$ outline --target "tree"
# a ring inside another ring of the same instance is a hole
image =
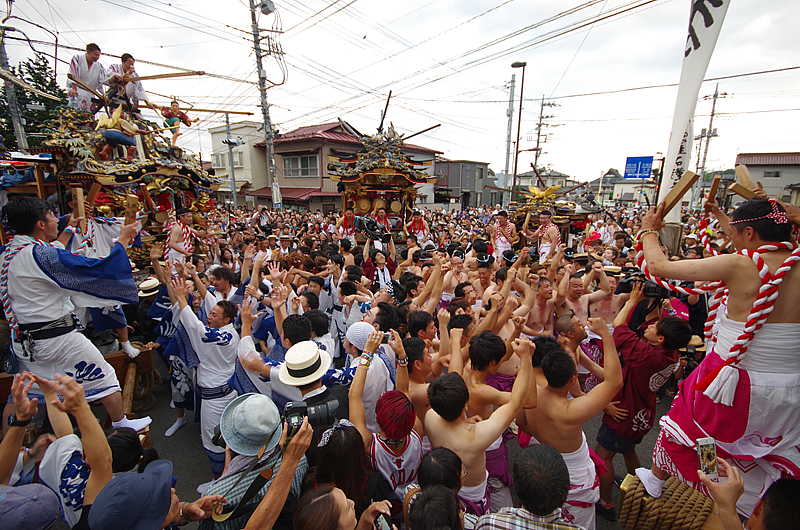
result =
[[[17,104],[22,116],[25,130],[28,135],[28,143],[31,148],[41,145],[42,138],[29,135],[38,132],[38,128],[45,122],[55,116],[55,109],[67,104],[67,93],[56,82],[55,76],[45,56],[37,53],[34,57],[29,59],[10,69],[13,74],[39,90],[60,98],[59,102],[33,94],[19,87],[15,87]],[[5,90],[1,90],[0,95],[0,131],[5,146],[10,150],[18,148],[14,130],[8,108]],[[32,110],[29,105],[38,107]]]

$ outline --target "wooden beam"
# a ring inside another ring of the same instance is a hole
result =
[[[665,206],[662,214],[665,215],[675,207],[698,179],[699,179],[699,175],[690,171],[686,171],[682,177],[669,192],[665,198]]]
[[[565,191],[555,194],[556,197],[560,196],[564,196],[590,183],[588,181],[579,184]]]
[[[86,234],[86,216],[84,198],[84,189],[79,185],[71,187],[73,208],[73,214],[80,218],[84,218],[79,223],[82,234]]]
[[[146,207],[149,212],[156,213],[157,209],[150,195],[145,183],[140,183],[139,186],[141,192],[143,196],[144,202]]]
[[[102,187],[99,183],[96,182],[91,185],[86,201],[90,205],[94,206],[98,195]]]
[[[141,76],[126,78],[123,79],[124,82],[135,82],[143,80],[150,80],[172,78],[178,77],[195,76],[200,76],[205,75],[205,71],[191,71],[189,72],[179,72],[159,74],[145,76]]]
[[[101,94],[82,80],[76,77],[73,74],[69,73],[67,75],[69,79],[82,88],[90,92],[96,97],[101,100],[105,101],[106,98]]]
[[[197,112],[218,113],[222,114],[243,115],[253,115],[252,112],[237,111],[216,109],[208,109],[179,107],[178,110],[189,112]],[[160,105],[154,103],[152,104],[161,107],[169,107],[169,105]]]
[[[122,399],[123,411],[124,414],[128,414],[132,412],[133,396],[136,384],[137,374],[137,363],[132,361],[127,364],[126,373]]]
[[[136,221],[136,215],[139,209],[139,200],[137,196],[131,194],[127,194],[126,197],[125,220],[125,225],[128,225]]]
[[[751,199],[755,197],[755,193],[751,190],[744,186],[738,183],[734,183],[729,187],[729,191],[730,191],[739,195],[747,200]]]
[[[540,175],[538,170],[532,162],[531,166],[537,178],[539,183],[542,188],[543,192],[547,187],[545,183]]]
[[[711,187],[708,194],[708,200],[716,200],[716,198],[721,180],[722,179],[721,175],[717,174],[713,178]]]
[[[44,176],[44,169],[41,165],[37,164],[35,166],[34,172],[37,190],[37,194],[39,198],[47,200],[47,195],[44,188],[45,183]]]
[[[13,75],[10,71],[6,70],[0,69],[0,77],[13,84],[16,85],[25,90],[46,98],[59,102],[62,101],[57,97],[42,91],[30,85],[23,80]]]
[[[735,173],[739,183],[748,189],[753,190],[757,188],[757,184],[752,177],[746,165],[741,164],[735,167]]]

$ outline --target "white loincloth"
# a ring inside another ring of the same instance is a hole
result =
[[[596,525],[595,506],[600,497],[599,488],[599,480],[597,476],[595,465],[590,456],[585,434],[582,432],[582,444],[579,449],[571,453],[561,453],[569,471],[570,479],[570,490],[566,501],[562,508],[564,520],[579,525],[588,530],[594,530]]]

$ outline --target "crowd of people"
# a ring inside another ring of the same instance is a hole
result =
[[[163,238],[149,246],[149,276],[135,281],[126,248],[139,244],[140,225],[116,218],[57,216],[50,202],[13,197],[4,209],[4,223],[14,237],[0,254],[0,295],[11,336],[4,366],[16,375],[4,414],[0,472],[0,515],[9,528],[49,528],[59,518],[75,529],[164,528],[196,521],[205,529],[429,529],[595,529],[597,515],[614,521],[615,454],[656,498],[669,474],[716,499],[725,529],[752,528],[797,528],[800,487],[800,366],[794,345],[800,336],[800,309],[790,301],[800,282],[792,266],[800,257],[793,230],[800,224],[800,208],[759,195],[727,214],[712,199],[701,212],[683,212],[684,237],[671,252],[661,243],[662,208],[608,208],[564,229],[556,224],[555,212],[540,208],[522,216],[491,205],[455,211],[415,209],[404,224],[381,208],[360,217],[350,207],[341,212],[216,208],[201,215],[184,208],[174,211]],[[117,375],[91,339],[89,331],[114,333],[122,351],[135,358],[142,343],[168,369],[175,423],[164,434],[171,437],[187,423],[187,409],[198,416],[211,482],[199,485],[200,498],[184,502],[175,495],[172,464],[157,456],[158,436],[152,435],[154,447],[143,447],[137,432],[148,426],[150,418],[125,418]],[[637,446],[657,422],[656,402],[673,398],[672,410],[662,420],[651,467],[641,465]],[[714,437],[719,479],[697,470],[696,441]],[[113,429],[104,433],[89,405],[103,403]],[[594,440],[587,439],[585,423],[600,414],[603,422]],[[23,449],[23,434],[33,420],[39,438]],[[510,459],[508,443],[522,448]]]

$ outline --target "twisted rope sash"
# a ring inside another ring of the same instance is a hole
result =
[[[729,351],[731,356],[697,383],[693,389],[700,391],[715,402],[731,406],[739,376],[738,367],[757,331],[762,328],[773,308],[778,295],[778,288],[785,276],[796,262],[800,261],[800,247],[791,242],[781,242],[762,246],[755,250],[745,250],[737,252],[752,259],[758,270],[762,285],[747,320],[743,331]],[[728,294],[728,289],[722,281],[713,282],[705,287],[689,289],[673,285],[655,276],[650,272],[644,259],[643,244],[641,237],[637,242],[637,263],[648,279],[669,290],[683,294],[698,295],[713,291],[714,293],[709,303],[708,316],[704,328],[706,338],[714,339],[714,325],[719,308]],[[791,254],[773,274],[762,257],[764,253],[778,250],[792,250]]]

